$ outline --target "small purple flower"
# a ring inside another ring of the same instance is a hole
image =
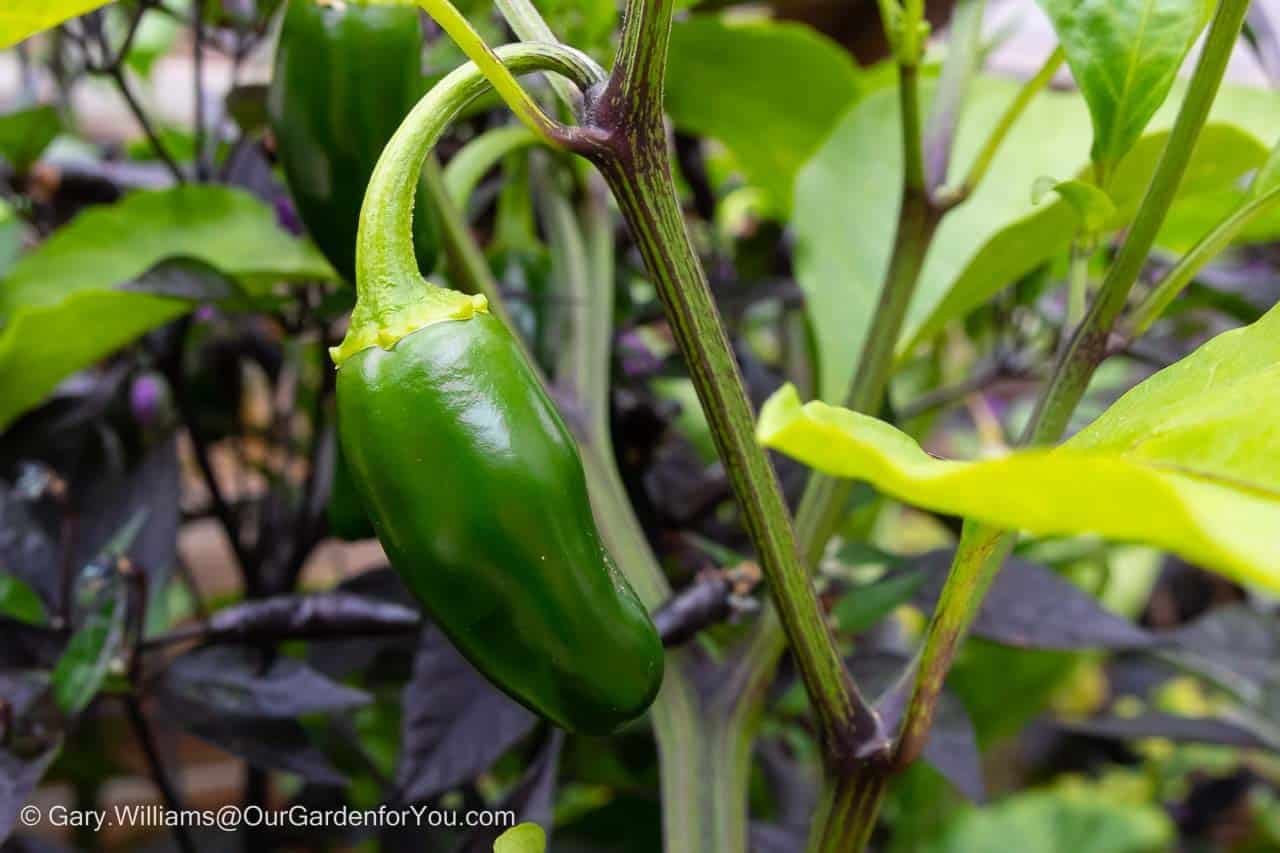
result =
[[[145,427],[153,427],[161,424],[170,412],[170,404],[168,386],[159,375],[151,373],[146,373],[136,377],[130,386],[129,395],[130,410],[137,422]]]

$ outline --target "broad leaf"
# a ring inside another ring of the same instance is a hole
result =
[[[697,15],[673,26],[665,99],[666,109],[676,127],[718,139],[734,154],[752,184],[764,188],[779,211],[789,210],[794,175],[827,136],[858,93],[858,72],[846,51],[806,26],[772,22],[732,22],[718,17]]]
[[[104,5],[111,0],[7,0],[0,8],[0,49],[8,48],[32,35],[51,28],[66,20],[86,13]]]
[[[1048,568],[1018,557],[1005,560],[1005,569],[998,573],[983,600],[972,627],[973,635],[1018,649],[1081,650],[1093,649],[1126,650],[1149,648],[1159,642],[1156,637],[1118,615],[1107,610],[1093,597]],[[921,556],[914,566],[923,571],[924,583],[914,601],[927,613],[934,610],[951,564],[952,551],[940,550]]]
[[[235,278],[250,294],[263,294],[275,281],[332,278],[333,272],[312,248],[278,228],[272,210],[246,193],[225,188],[195,186],[132,194],[117,204],[90,209],[18,262],[0,284],[0,429],[38,402],[66,376],[88,366],[147,331],[181,315],[211,291],[206,271]],[[181,257],[185,277],[200,277],[199,287],[179,288],[169,265]]]
[[[1115,539],[1139,541],[1159,546],[1240,581],[1280,590],[1280,465],[1280,423],[1259,413],[1280,411],[1280,309],[1276,307],[1254,325],[1222,334],[1189,356],[1130,390],[1095,422],[1058,448],[1025,450],[982,462],[944,461],[928,454],[910,437],[879,420],[815,401],[802,406],[793,387],[781,389],[763,408],[758,429],[761,442],[833,475],[869,480],[885,493],[931,509],[1038,534],[1070,534],[1093,531]]]
[[[1038,0],[1051,19],[1075,79],[1090,110],[1094,131],[1091,159],[1108,167],[1127,154],[1168,94],[1183,59],[1204,24],[1211,6],[1206,0]]]
[[[854,370],[886,270],[900,200],[901,168],[896,92],[885,90],[870,93],[851,109],[796,177],[794,216],[796,273],[816,335],[821,371],[819,397],[839,400]],[[1035,180],[1044,175],[1088,175],[1089,117],[1078,95],[1047,91],[1034,98],[996,156],[989,176],[966,203],[947,214],[932,242],[905,324],[900,352],[941,330],[947,323],[988,302],[992,296],[1066,250],[1081,221],[1074,208],[1061,197],[1035,206],[1030,195]],[[1280,137],[1280,102],[1273,93],[1224,86],[1198,145],[1171,214],[1197,209],[1207,193],[1231,191],[1242,178],[1265,162],[1268,150],[1259,140]],[[1133,217],[1162,149],[1175,111],[1163,108],[1152,122],[1152,130],[1119,165],[1107,190],[1117,210],[1108,230],[1122,227]],[[954,164],[962,173],[1016,92],[1016,86],[993,77],[976,78],[958,130]],[[1210,219],[1179,239],[1198,239],[1217,222]],[[1280,223],[1280,212],[1269,223]]]
[[[350,710],[368,703],[370,697],[363,692],[332,681],[296,659],[279,656],[267,662],[261,654],[240,647],[216,646],[196,650],[180,656],[165,670],[160,689],[167,697],[192,703],[224,716],[260,719],[293,719],[306,714],[323,714]]]

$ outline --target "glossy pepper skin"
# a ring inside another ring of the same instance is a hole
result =
[[[435,322],[408,334],[389,349],[374,346],[358,351],[340,363],[337,385],[342,445],[363,502],[393,566],[459,650],[492,682],[532,710],[571,731],[604,734],[643,712],[655,697],[662,679],[663,647],[644,607],[612,561],[599,538],[588,501],[582,463],[569,432],[508,330],[492,314],[479,312],[469,319]]]
[[[318,248],[347,283],[355,283],[355,249],[360,211],[367,185],[384,146],[423,92],[422,41],[418,10],[412,5],[365,5],[359,0],[323,5],[312,0],[289,0],[281,31],[267,104],[278,156],[300,217]],[[415,207],[414,243],[418,264],[424,275],[431,273],[439,257],[439,237],[435,211],[420,191]]]
[[[356,541],[374,538],[376,534],[366,511],[357,493],[355,484],[339,442],[335,450],[330,498],[326,508],[326,517],[329,533],[337,538],[348,541]]]

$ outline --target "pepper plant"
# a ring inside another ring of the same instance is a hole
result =
[[[1272,93],[1222,83],[1245,29],[1265,68],[1278,49],[1266,16],[1242,0],[1040,0],[1059,42],[1017,86],[982,73],[990,45],[982,0],[957,0],[943,40],[933,38],[922,0],[878,0],[874,23],[888,57],[872,71],[809,29],[666,0],[626,0],[615,35],[611,4],[504,0],[458,9],[450,2],[19,2],[0,17],[0,44],[18,46],[26,77],[46,70],[61,101],[12,113],[0,133],[15,232],[37,239],[0,279],[0,426],[4,431],[3,559],[5,759],[14,782],[0,812],[2,832],[44,774],[73,780],[80,803],[96,803],[103,776],[75,761],[118,704],[168,808],[185,802],[156,727],[177,727],[246,759],[245,800],[267,804],[281,774],[304,780],[294,799],[318,803],[349,779],[351,804],[503,804],[581,849],[750,850],[989,850],[1024,820],[1044,828],[1053,849],[1150,850],[1171,844],[1171,819],[1155,806],[1187,781],[1155,752],[1138,754],[1147,795],[1127,811],[1104,785],[1018,794],[994,808],[966,812],[955,799],[986,794],[979,748],[1006,741],[1086,674],[1123,681],[1081,650],[1134,654],[1168,693],[1194,683],[1199,713],[1179,715],[1095,697],[1054,729],[1067,745],[1154,737],[1231,746],[1234,762],[1280,746],[1273,704],[1278,633],[1265,596],[1280,589],[1280,332],[1274,288],[1229,266],[1230,249],[1280,237],[1280,109]],[[125,169],[65,164],[51,186],[52,141],[76,117],[71,94],[80,76],[108,81],[141,129],[147,189],[132,188]],[[148,28],[179,21],[191,30],[195,90],[190,134],[159,127],[138,96]],[[177,556],[181,457],[204,498],[191,515],[219,529],[245,600],[210,604]],[[305,570],[325,537],[379,540],[390,565],[317,592]],[[237,73],[281,21],[270,84],[234,86],[211,120],[202,63],[216,53]],[[1233,604],[1167,620],[1168,563]],[[420,831],[410,842],[433,849],[495,849],[496,832]],[[1243,789],[1274,800],[1275,768],[1257,760]],[[646,790],[661,808],[611,814],[600,789],[624,806]],[[111,193],[107,206],[74,197],[75,178]],[[283,839],[246,829],[249,850]],[[242,412],[244,399],[267,400],[265,418]],[[653,742],[652,770],[627,768]],[[207,842],[178,827],[183,850]]]

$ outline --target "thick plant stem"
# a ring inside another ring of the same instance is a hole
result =
[[[665,147],[657,159],[649,155],[648,165],[660,167],[661,172],[605,161],[601,165],[665,306],[672,333],[683,354],[763,568],[808,693],[822,723],[830,763],[837,765],[853,758],[870,743],[886,749],[878,718],[859,696],[843,665],[804,566],[800,560],[788,511],[770,462],[754,439],[754,418],[730,345],[713,298],[688,237],[665,162]]]
[[[807,691],[821,723],[828,768],[842,768],[865,750],[885,752],[887,748],[878,716],[861,697],[845,669],[797,548],[790,516],[771,465],[754,437],[754,418],[728,337],[699,261],[691,243],[675,193],[662,118],[663,79],[672,14],[672,0],[631,0],[627,6],[618,60],[602,95],[588,110],[605,139],[600,149],[590,154],[610,186],[663,303],[671,330],[684,358],[766,577]]]
[[[846,853],[866,849],[875,827],[879,810],[889,777],[886,769],[876,772],[862,772],[842,777],[826,789],[815,816],[814,832],[809,842],[809,853]]]
[[[1170,136],[1119,256],[1109,271],[1094,303],[1059,360],[1023,436],[1022,444],[1033,445],[1056,442],[1064,434],[1069,420],[1096,369],[1106,355],[1106,343],[1168,211],[1219,86],[1248,5],[1248,0],[1221,0],[1203,50]],[[895,763],[902,764],[912,761],[922,751],[943,681],[989,585],[1016,540],[1016,534],[968,521],[950,572],[926,634],[914,688],[906,710]]]

